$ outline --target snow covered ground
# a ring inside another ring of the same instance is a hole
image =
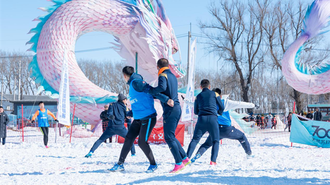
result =
[[[69,137],[60,137],[57,143],[54,143],[54,133],[52,128],[50,135],[49,149],[43,148],[41,132],[34,128],[29,128],[25,134],[27,143],[20,143],[19,132],[8,131],[7,144],[0,147],[0,185],[21,184],[125,184],[160,184],[164,185],[171,184],[244,184],[248,185],[265,184],[330,184],[330,149],[319,148],[315,147],[295,144],[290,148],[288,132],[268,130],[257,132],[249,137],[254,157],[248,159],[238,141],[224,140],[220,148],[217,164],[215,167],[209,165],[210,159],[210,149],[198,161],[186,167],[181,173],[173,174],[168,173],[174,167],[174,161],[167,145],[151,145],[152,149],[159,166],[156,172],[148,175],[145,171],[149,165],[146,158],[138,146],[137,148],[137,156],[133,157],[129,155],[126,160],[124,172],[113,173],[108,171],[118,160],[122,144],[115,143],[111,144],[103,144],[97,149],[93,158],[83,158],[97,138],[72,138],[72,144],[68,143]],[[184,150],[187,150],[190,135],[186,134]]]

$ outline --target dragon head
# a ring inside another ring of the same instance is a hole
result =
[[[166,14],[165,10],[162,4],[161,0],[156,0],[156,5],[155,5],[157,8],[157,16],[164,22],[166,26],[171,32],[171,38],[172,54],[175,54],[179,49],[179,45],[177,40],[173,29],[170,21]]]
[[[178,77],[184,77],[184,71],[180,69],[180,64],[173,59],[173,55],[179,51],[179,45],[170,21],[166,15],[160,0],[153,1],[154,5],[151,4],[149,0],[137,0],[135,6],[131,6],[133,14],[136,15],[136,18],[133,30],[131,30],[129,34],[118,36],[117,40],[119,44],[117,50],[120,55],[127,60],[128,64],[133,66],[138,65],[138,71],[144,78],[147,82],[151,82],[157,79],[157,74],[156,61],[161,58],[165,58],[169,59],[171,71]],[[137,59],[138,64],[135,63]]]

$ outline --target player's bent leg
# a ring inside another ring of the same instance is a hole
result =
[[[128,132],[125,138],[124,144],[122,148],[118,163],[120,165],[124,163],[127,156],[134,142],[136,137],[139,135],[141,122],[140,120],[134,120],[131,127]]]
[[[192,159],[191,157],[191,161],[192,163],[194,162],[202,156],[205,152],[207,150],[213,145],[213,143],[210,135],[209,135],[205,142],[201,145],[196,154]]]
[[[209,122],[209,126],[208,131],[211,137],[212,141],[212,147],[211,162],[215,163],[218,155],[219,150],[219,146],[220,134],[218,125],[217,118],[216,116],[209,116],[208,118]]]
[[[114,134],[113,130],[111,128],[107,128],[102,134],[99,139],[95,142],[90,150],[90,152],[84,157],[88,158],[92,157],[92,156],[95,151],[101,144],[103,142],[108,138],[113,136]]]
[[[197,122],[196,127],[194,132],[193,137],[188,147],[187,153],[187,157],[190,158],[191,158],[192,155],[195,149],[197,144],[206,131],[206,128],[205,130],[204,125],[200,125],[202,124]]]
[[[227,138],[230,139],[234,139],[239,141],[242,146],[244,150],[247,155],[251,155],[252,153],[249,142],[244,133],[232,126],[229,128],[230,130],[227,135]]]
[[[242,138],[239,139],[239,141],[241,144],[244,150],[247,155],[252,155],[252,151],[251,150],[250,145],[245,135],[246,134],[243,134]]]
[[[156,123],[156,118],[149,118],[151,119],[141,121],[141,128],[139,133],[139,137],[138,144],[148,159],[150,163],[150,165],[156,165],[155,159],[152,151],[148,143],[148,139],[152,130],[154,127]]]

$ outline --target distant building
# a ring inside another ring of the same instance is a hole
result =
[[[8,94],[4,94],[3,97],[2,105],[6,113],[9,115],[10,119],[10,124],[14,126],[19,122],[21,121],[22,115],[23,115],[23,119],[27,124],[29,127],[30,121],[35,112],[39,109],[38,102],[43,101],[45,105],[45,108],[49,110],[56,116],[57,114],[57,103],[58,103],[56,99],[53,99],[48,96],[32,95],[23,95],[21,100],[18,100],[18,96],[13,97],[15,96]],[[75,116],[74,123],[75,124],[84,124],[84,121],[76,117]],[[54,122],[54,121],[50,116],[49,119],[51,126]],[[22,112],[22,106],[23,108],[23,114]],[[1,101],[1,97],[0,95],[0,99]]]
[[[28,117],[32,114],[33,115],[39,108],[38,103],[41,101],[43,101],[45,105],[45,107],[55,114],[56,112],[57,114],[57,100],[55,99],[53,99],[48,96],[43,96],[37,95],[39,96],[31,95],[23,95],[21,100],[17,100],[17,98],[14,99],[13,95],[6,95],[8,98],[9,99],[10,97],[11,101],[9,102],[13,103],[13,114],[18,115],[16,116],[21,117],[22,113],[22,104],[23,106],[23,113],[24,117]]]
[[[13,104],[14,103],[12,103],[6,99],[5,100],[5,96],[2,101],[2,105],[4,110],[6,114],[10,114],[14,111]],[[1,101],[1,97],[0,99]]]
[[[10,121],[9,125],[11,126],[15,126],[20,119],[21,121],[22,115],[22,104],[23,106],[23,120],[28,121],[26,120],[31,120],[31,119],[33,115],[39,108],[38,103],[42,100],[45,104],[45,108],[49,109],[52,112],[56,115],[57,111],[57,100],[51,98],[47,96],[24,95],[23,95],[21,100],[18,100],[18,95],[15,96],[10,94],[4,94],[3,97],[2,101],[2,105],[5,111],[8,115],[10,119]],[[0,99],[1,101],[1,97],[0,95]]]
[[[330,117],[329,119],[330,113],[329,115],[330,111],[330,104],[309,104],[307,108],[308,108],[308,111],[312,111],[314,112],[316,111],[316,107],[317,109],[318,107],[321,112],[323,117],[322,120],[329,121]]]

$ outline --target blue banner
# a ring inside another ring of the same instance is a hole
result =
[[[316,146],[324,148],[330,148],[330,123],[328,122],[310,120],[308,121],[300,121],[296,115],[292,115],[292,123],[291,128],[290,141],[294,143],[298,143],[303,144]]]

